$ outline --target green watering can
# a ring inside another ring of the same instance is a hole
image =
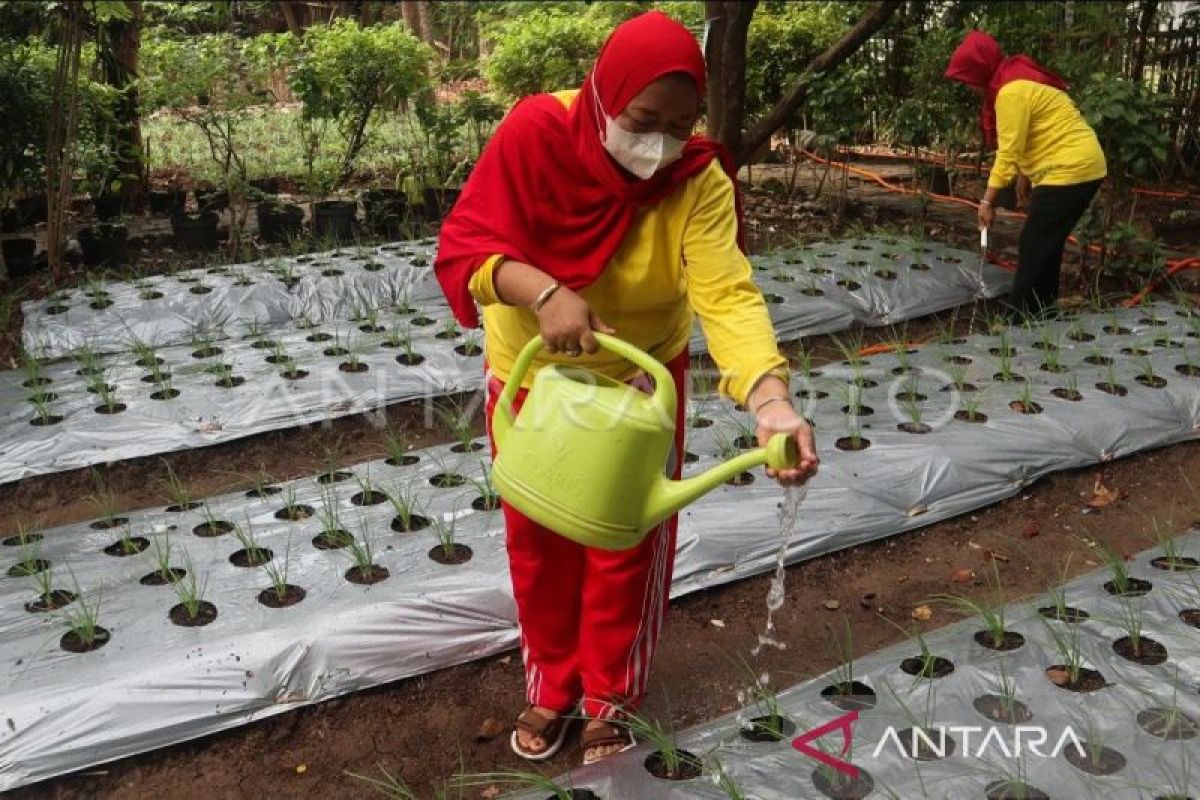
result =
[[[569,365],[549,365],[538,372],[519,415],[514,418],[512,402],[533,359],[544,343],[540,336],[534,337],[519,354],[492,416],[492,429],[498,452],[491,475],[499,495],[528,518],[582,545],[612,550],[635,547],[651,529],[678,510],[743,471],[765,463],[775,470],[794,467],[799,457],[794,437],[780,433],[771,439],[767,448],[749,451],[698,476],[676,481],[663,474],[674,440],[677,397],[672,375],[658,360],[620,339],[596,332],[596,339],[603,347],[633,362],[655,380],[653,396],[587,369]]]

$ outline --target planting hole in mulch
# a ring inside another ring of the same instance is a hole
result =
[[[47,307],[46,313],[50,315],[59,315],[65,313],[69,310],[69,306],[61,304],[54,304]]]
[[[160,569],[147,574],[140,578],[139,583],[148,586],[161,586],[170,584],[182,579],[187,574],[185,569],[172,567],[167,571]]]
[[[873,274],[877,277],[884,280],[894,280],[899,276],[894,270],[886,269],[875,270]]]
[[[993,374],[993,380],[997,382],[1006,383],[1024,383],[1028,380],[1023,376],[1017,373],[1010,373],[998,372]]]
[[[150,396],[152,400],[163,401],[177,398],[181,394],[180,390],[172,388],[154,391]]]
[[[903,403],[916,402],[925,402],[928,398],[926,395],[909,391],[896,393],[895,399]],[[896,373],[894,369],[893,374],[903,374],[901,373]],[[896,368],[899,369],[904,370],[907,368]]]
[[[198,295],[202,295],[207,294],[214,290],[210,287],[202,285],[196,285],[189,289],[190,293]]]
[[[360,506],[368,506],[377,505],[388,501],[388,495],[382,491],[370,490],[356,493],[350,498],[353,505]]]
[[[465,343],[455,347],[454,350],[458,355],[468,357],[479,356],[482,352],[482,348],[477,345],[469,343]]]
[[[94,310],[105,310],[113,305],[112,301],[107,299],[97,300],[88,303],[89,307]]]
[[[28,424],[39,427],[52,425],[61,423],[64,418],[60,415],[47,415],[44,418],[40,416],[30,420]]]
[[[258,339],[251,343],[251,348],[258,349],[272,349],[278,344],[276,341],[268,339]],[[270,361],[269,357],[267,361]]]
[[[809,400],[818,400],[827,398],[829,396],[828,392],[812,389],[801,389],[794,394],[798,398]]]
[[[1113,360],[1109,357],[1098,354],[1095,354],[1084,357],[1083,361],[1091,365],[1107,366],[1112,364]]]
[[[1103,588],[1111,595],[1119,597],[1137,597],[1144,596],[1152,590],[1153,585],[1150,581],[1131,577],[1126,580],[1123,586],[1118,585],[1114,580],[1107,581],[1103,584]]]
[[[1134,642],[1131,637],[1125,636],[1115,640],[1112,645],[1113,651],[1126,660],[1143,665],[1153,666],[1166,662],[1168,658],[1167,648],[1162,644],[1145,636],[1140,636],[1137,641],[1137,648],[1134,647]]]
[[[434,335],[438,340],[452,340],[458,338],[460,334],[456,331],[442,331]]]
[[[1133,330],[1117,325],[1113,325],[1106,325],[1102,328],[1103,332],[1112,335],[1130,335]]]
[[[44,404],[52,402],[60,398],[57,394],[50,392],[44,392],[28,396],[26,400],[32,404]]]
[[[863,417],[872,415],[875,413],[873,408],[863,405],[859,405],[854,416]],[[852,410],[849,405],[841,407],[842,414],[851,415]]]
[[[101,405],[94,408],[95,413],[107,415],[117,414],[126,410],[127,406],[123,403],[115,403],[111,405]]]
[[[1180,364],[1175,367],[1176,371],[1183,375],[1190,377],[1200,377],[1200,365]]]
[[[274,554],[270,549],[260,547],[252,549],[246,548],[236,551],[229,556],[229,560],[234,566],[246,568],[257,567],[268,562],[272,559]]]
[[[358,329],[364,333],[381,333],[385,331],[387,327],[380,325],[367,323],[359,326]]]
[[[231,533],[235,528],[234,524],[221,520],[215,520],[202,523],[193,529],[193,533],[197,536],[207,538],[215,537]]]
[[[332,335],[326,332],[315,332],[305,337],[308,342],[317,343],[324,342],[333,339]]]
[[[775,742],[792,737],[796,731],[796,725],[785,716],[773,715],[771,716],[762,716],[751,719],[748,725],[742,727],[740,731],[741,738],[756,743]]]
[[[145,383],[159,383],[171,378],[172,374],[168,372],[160,372],[157,374],[148,374],[141,377],[140,380]]]
[[[411,324],[417,326],[424,327],[436,324],[436,321],[423,315],[414,317],[411,321]]]
[[[415,353],[411,354],[403,353],[395,357],[395,359],[398,363],[404,366],[416,366],[421,364],[425,361],[425,357],[423,355]]]
[[[365,568],[360,567],[356,565],[347,570],[344,576],[347,581],[361,585],[368,585],[380,582],[388,578],[390,574],[387,568],[377,565],[372,564]]]
[[[149,547],[149,540],[143,537],[135,537],[119,540],[105,547],[104,551],[107,555],[121,557],[135,555],[144,551]]]
[[[695,463],[700,460],[698,455],[689,451],[685,451],[684,458],[684,463]]]
[[[1120,353],[1131,356],[1142,357],[1147,356],[1151,353],[1145,349],[1127,346],[1120,349]]]
[[[1010,409],[1023,414],[1037,414],[1042,413],[1043,409],[1041,405],[1032,401],[1028,402],[1017,400],[1009,403]]]
[[[1135,377],[1136,382],[1145,387],[1159,389],[1167,386],[1167,381],[1163,378],[1157,375],[1148,375],[1140,374]]]
[[[1022,634],[1015,631],[1004,631],[997,642],[992,631],[984,629],[976,632],[973,637],[976,643],[990,650],[1005,652],[1018,649],[1025,644],[1025,639]]]
[[[847,451],[859,451],[867,449],[871,446],[870,440],[860,436],[856,438],[847,436],[838,438],[835,442],[835,446],[840,450]]]
[[[1067,606],[1060,608],[1057,606],[1039,607],[1038,612],[1042,617],[1066,623],[1081,623],[1090,619],[1090,614],[1085,610],[1073,607]]]
[[[428,518],[418,514],[410,514],[407,523],[399,516],[393,517],[390,527],[393,531],[401,533],[409,533],[419,531],[426,528],[431,524]]]
[[[1171,349],[1184,349],[1185,343],[1164,337],[1164,338],[1155,339],[1153,343],[1156,347]],[[1185,335],[1189,337],[1195,338],[1196,334],[1192,331]]]
[[[196,350],[191,353],[192,357],[196,359],[202,359],[221,355],[223,352],[221,348],[213,346],[208,346]]]
[[[862,377],[857,377],[848,381],[851,385],[855,385],[861,389],[873,388],[878,386],[878,382],[868,378]]]
[[[932,427],[927,424],[919,422],[909,421],[897,425],[898,430],[912,434],[926,434],[932,432]]]
[[[871,687],[859,681],[853,681],[849,683],[843,682],[826,686],[821,692],[822,698],[844,711],[859,710],[867,710],[875,707],[877,700],[876,694]]]
[[[1051,800],[1050,796],[1038,788],[1017,780],[1001,780],[989,784],[985,790],[985,796],[987,800]]]
[[[490,497],[480,495],[473,500],[471,504],[472,508],[477,511],[492,511],[500,507],[499,497],[494,495]]]
[[[90,523],[89,527],[96,530],[106,530],[128,524],[128,518],[122,517],[110,517],[103,519],[94,521]]]
[[[824,291],[816,288],[809,287],[801,290],[801,294],[810,297],[817,297],[824,296]]]
[[[1193,739],[1197,733],[1197,725],[1190,717],[1176,709],[1172,709],[1161,707],[1155,707],[1142,710],[1138,713],[1136,718],[1139,725],[1143,730],[1153,736],[1168,740]]]
[[[977,712],[990,721],[1008,724],[1019,724],[1027,722],[1033,718],[1033,714],[1027,706],[1019,700],[1006,698],[1000,695],[990,694],[974,698],[973,706]]]
[[[945,360],[949,363],[960,365],[968,365],[973,363],[973,361],[970,357],[961,355],[947,356]]]
[[[1125,386],[1118,384],[1106,382],[1099,382],[1094,385],[1102,391],[1111,395],[1124,397],[1128,394],[1128,390]]]
[[[405,455],[398,459],[394,457],[390,457],[384,460],[389,465],[398,467],[414,465],[420,461],[419,457],[414,455]]]
[[[696,416],[689,419],[688,424],[690,428],[697,429],[707,428],[713,425],[713,420],[705,417]]]
[[[1078,747],[1067,745],[1063,750],[1063,756],[1073,766],[1091,775],[1111,775],[1123,769],[1126,763],[1125,757],[1117,751],[1107,747],[1101,746],[1097,749],[1088,742],[1081,742],[1084,753],[1080,753]]]
[[[7,573],[10,577],[28,577],[44,571],[50,568],[51,564],[48,560],[38,558],[36,559],[25,559],[10,566]]]
[[[245,378],[241,376],[229,376],[216,380],[214,384],[215,385],[222,388],[234,388],[243,385],[245,382]]]
[[[952,756],[956,750],[957,744],[953,737],[948,734],[945,727],[935,730],[927,728],[920,728],[910,727],[896,733],[901,749],[908,757],[918,761],[931,761]]]
[[[369,365],[362,362],[343,362],[339,364],[339,371],[349,373],[358,374],[369,371]]]
[[[952,673],[956,669],[950,660],[938,656],[934,656],[927,660],[921,657],[912,657],[904,659],[899,667],[907,674],[916,677],[937,679],[944,677]]]
[[[336,346],[334,347],[325,348],[322,352],[325,357],[341,357],[349,354],[349,349],[342,347]]]
[[[1066,690],[1078,693],[1084,693],[1098,690],[1107,686],[1106,680],[1100,672],[1087,668],[1080,668],[1076,679],[1072,680],[1068,666],[1057,664],[1046,668],[1045,673],[1048,680],[1054,685]]]
[[[463,476],[453,473],[437,473],[429,479],[429,483],[437,488],[454,488],[463,486],[467,481]]]
[[[306,591],[301,587],[290,584],[284,584],[282,596],[275,587],[264,589],[257,595],[258,602],[270,608],[279,609],[294,605],[302,601],[306,595]]]
[[[758,444],[754,437],[742,435],[735,438],[733,444],[738,448],[744,450],[755,449],[758,445]]]
[[[263,486],[246,492],[245,496],[249,498],[262,498],[278,494],[282,492],[282,488],[274,486]]]
[[[470,444],[465,446],[461,443],[457,443],[451,446],[450,450],[455,453],[478,452],[486,448],[482,442],[471,442]]]
[[[836,285],[848,291],[858,291],[862,285],[855,281],[847,279],[837,280]]]
[[[1074,331],[1067,334],[1067,338],[1077,342],[1087,342],[1094,341],[1095,336],[1085,331]]]
[[[218,611],[215,605],[207,601],[202,600],[197,603],[195,616],[191,614],[185,604],[180,603],[172,607],[169,612],[169,618],[174,624],[185,627],[201,627],[212,623],[218,617]]]
[[[74,602],[76,595],[70,591],[57,589],[53,589],[47,593],[40,594],[36,600],[28,602],[24,606],[27,611],[33,613],[39,613],[56,610]]]
[[[1050,394],[1057,398],[1074,402],[1082,400],[1082,394],[1077,390],[1062,387],[1058,387],[1051,390]]]
[[[988,419],[987,415],[977,411],[971,412],[963,409],[955,412],[954,418],[959,421],[974,423],[986,423]]]
[[[319,550],[332,550],[344,548],[353,542],[353,535],[342,529],[332,529],[323,531],[312,539],[312,545]]]
[[[309,505],[298,504],[293,506],[281,508],[274,515],[276,519],[291,521],[302,521],[310,518],[315,515],[315,510]]]
[[[83,653],[98,649],[110,641],[111,635],[107,629],[96,625],[90,633],[90,637],[78,629],[73,629],[64,634],[60,640],[60,647],[64,650],[74,653]]]
[[[1058,374],[1069,372],[1068,367],[1062,364],[1058,364],[1042,363],[1039,367],[1040,371]]]
[[[285,379],[292,380],[299,380],[308,377],[309,373],[305,370],[299,369],[293,369],[282,372],[281,374]]]
[[[1169,571],[1191,571],[1200,568],[1200,560],[1191,557],[1183,556],[1159,556],[1151,560],[1151,565],[1157,569]]]
[[[321,275],[325,277],[338,277],[343,275],[345,273],[341,270],[336,268],[329,268],[321,271]]]
[[[93,386],[87,387],[87,392],[93,394],[99,394],[99,387]],[[106,384],[104,388],[107,391],[111,393],[116,391],[117,386]]]
[[[464,563],[472,558],[473,552],[470,547],[459,543],[454,543],[448,546],[440,544],[433,547],[428,553],[429,558],[440,564],[447,565],[456,565]]]
[[[874,784],[873,779],[867,771],[859,768],[857,777],[852,778],[845,774],[832,769],[817,768],[812,772],[811,779],[815,788],[827,797],[833,800],[861,800],[871,794],[874,790]]]
[[[661,751],[657,751],[647,756],[643,763],[644,768],[653,776],[663,780],[678,781],[689,780],[700,776],[703,771],[702,763],[698,757],[685,750],[677,750],[675,770],[671,770]]]
[[[341,482],[349,479],[353,477],[353,473],[346,471],[338,471],[336,470],[324,473],[317,478],[317,482],[321,484],[328,484]]]
[[[1013,357],[1017,355],[1017,349],[1009,347],[1005,348],[997,347],[993,347],[988,350],[989,354],[996,357]]]
[[[21,385],[24,388],[38,388],[46,386],[53,382],[51,379],[40,375],[39,377],[28,379],[22,382]]]
[[[754,481],[754,477],[749,471],[743,471],[734,477],[726,481],[727,484],[733,486],[744,486],[752,484]]]

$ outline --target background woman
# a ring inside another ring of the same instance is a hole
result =
[[[622,24],[608,39],[581,89],[525,98],[513,108],[490,141],[442,230],[435,272],[457,318],[465,327],[479,325],[476,303],[483,307],[490,415],[518,351],[539,332],[548,344],[529,374],[550,363],[574,363],[619,380],[646,384],[632,365],[598,347],[592,331],[612,332],[664,362],[674,376],[679,398],[675,454],[683,453],[683,409],[693,313],[699,316],[721,376],[720,391],[754,413],[760,442],[779,432],[795,433],[803,456],[798,468],[775,476],[783,483],[804,482],[817,468],[811,429],[791,406],[786,360],[779,354],[767,310],[741,249],[741,223],[730,158],[718,144],[693,135],[706,76],[697,41],[682,25],[654,11]],[[572,711],[582,702],[584,761],[590,763],[629,746],[628,735],[611,720],[642,701],[667,602],[675,548],[676,518],[668,519],[631,550],[613,552],[584,547],[541,527],[504,504],[508,553],[520,628],[528,706],[517,719],[511,746],[523,758],[550,758],[561,746]],[[667,467],[678,477],[681,458]]]
[[[1020,236],[1018,268],[1009,300],[1016,317],[1039,316],[1055,312],[1059,291],[1062,256],[1066,239],[1091,202],[1108,170],[1104,155],[1095,134],[1066,93],[1067,86],[1061,78],[1023,54],[1006,58],[997,42],[984,32],[971,31],[952,55],[945,75],[984,97],[980,121],[987,144],[997,151],[978,214],[980,228],[989,228],[994,217],[993,202],[998,191],[1017,178],[1018,202],[1027,206],[1028,216]]]

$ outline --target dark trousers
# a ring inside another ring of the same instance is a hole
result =
[[[1054,312],[1058,297],[1062,258],[1066,240],[1098,191],[1102,181],[1098,180],[1084,183],[1058,186],[1042,186],[1033,188],[1027,220],[1021,232],[1019,247],[1019,263],[1009,300],[1015,316],[1035,317]]]

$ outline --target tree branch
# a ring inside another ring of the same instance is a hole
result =
[[[747,163],[751,157],[771,136],[774,132],[781,128],[803,103],[814,79],[838,66],[859,50],[862,45],[889,20],[900,6],[899,0],[882,0],[872,5],[849,31],[835,44],[813,59],[786,95],[775,106],[770,113],[749,130],[735,152],[735,159],[739,165]]]

